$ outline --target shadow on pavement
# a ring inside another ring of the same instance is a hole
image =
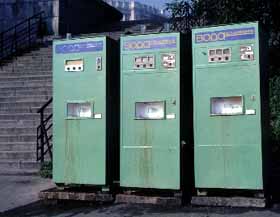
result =
[[[40,200],[39,202],[33,203],[26,206],[20,207],[0,214],[0,217],[52,217],[61,216],[65,217],[86,216],[92,217],[93,216],[120,216],[124,217],[137,216],[148,216],[152,215],[163,216],[176,216],[182,214],[185,216],[193,216],[194,213],[196,217],[197,216],[210,216],[213,214],[228,216],[232,215],[237,216],[247,216],[247,212],[254,212],[258,215],[255,216],[265,216],[269,213],[271,214],[276,213],[280,214],[280,206],[270,209],[256,209],[238,208],[212,207],[182,207],[174,208],[162,207],[151,205],[116,204],[110,205],[97,205],[81,203],[60,203],[56,205],[44,205]],[[267,215],[270,216],[275,216],[273,215]]]
[[[63,214],[63,216],[68,217],[77,216],[80,214],[87,214],[99,207],[97,205],[93,205],[85,207],[81,206],[86,204],[75,203],[69,204],[60,203],[56,205],[46,205],[41,202],[43,201],[37,201],[39,202],[32,203],[25,206],[20,207],[1,213],[0,212],[0,217],[54,217]]]
[[[178,216],[194,216],[198,217],[213,216],[238,216],[247,217],[249,212],[254,213],[253,217],[264,217],[266,216],[273,217],[279,216],[280,210],[280,205],[276,205],[272,208],[268,209],[253,209],[243,208],[209,207],[191,207],[191,206],[179,208],[172,208],[149,205],[122,204],[104,205],[89,204],[72,202],[70,203],[60,203],[56,205],[45,205],[40,201],[35,203],[34,203],[1,213],[0,212],[0,217],[76,217],[81,216],[90,217],[99,216],[120,217],[143,216]]]

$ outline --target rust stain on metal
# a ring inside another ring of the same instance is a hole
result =
[[[138,166],[140,175],[143,179],[145,185],[148,186],[150,185],[152,179],[153,169],[153,163],[152,152],[152,148],[145,148],[141,149],[139,164]],[[149,124],[147,121],[144,121],[143,133],[141,135],[142,139],[141,139],[143,143],[141,144],[144,146],[151,146],[152,144],[152,133],[153,133]]]
[[[77,164],[79,159],[77,159],[78,154],[76,152],[77,148],[74,147],[77,146],[79,142],[79,141],[80,121],[81,120],[65,120],[65,130],[66,128],[65,139],[66,143],[65,148],[65,170],[64,174],[66,182],[66,184],[69,183],[67,184],[73,183],[76,177],[77,172],[76,169]]]

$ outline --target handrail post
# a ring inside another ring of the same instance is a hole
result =
[[[28,46],[30,50],[31,44],[31,28],[30,21],[32,20],[28,19]]]
[[[14,52],[16,56],[18,51],[17,48],[17,30],[15,26],[14,37],[14,44],[15,42],[14,47],[15,51]]]
[[[50,98],[37,112],[39,115],[40,113],[40,123],[38,127],[37,128],[37,146],[36,150],[37,150],[39,156],[37,159],[38,162],[39,160],[43,163],[45,160],[45,154],[49,153],[51,159],[52,161],[52,145],[50,141],[52,140],[52,134],[49,138],[48,134],[48,130],[50,130],[52,126],[52,124],[51,124],[48,126],[47,126],[52,117],[52,114],[49,115],[45,117],[44,115],[45,113],[45,109],[52,103],[53,99],[54,98]],[[46,149],[45,147],[46,144]]]
[[[41,148],[40,146],[41,150],[41,161],[43,164],[44,160],[44,128],[43,130],[44,124],[44,111],[41,111],[40,116],[40,123],[41,127],[40,128],[40,133],[41,139],[40,137],[41,143]]]
[[[40,14],[39,17],[38,32],[38,36],[39,34],[40,39],[43,39],[43,34],[42,19],[42,14]]]
[[[4,33],[1,33],[0,36],[0,43],[1,41],[0,48],[0,53],[1,53],[0,57],[1,59],[4,55],[3,51],[4,53]]]

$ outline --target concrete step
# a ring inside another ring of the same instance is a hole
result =
[[[10,67],[10,66],[6,68],[1,70],[0,68],[0,76],[3,73],[19,73],[26,74],[24,73],[28,74],[30,72],[35,73],[33,72],[38,72],[36,73],[40,74],[40,71],[47,71],[52,72],[52,68],[50,67],[42,67],[39,65],[35,67],[33,64],[28,64],[28,65],[24,67],[20,66],[22,67]],[[32,65],[34,66],[31,66]]]
[[[0,103],[5,102],[10,102],[12,103],[24,101],[28,100],[35,101],[43,100],[47,101],[52,97],[49,95],[34,95],[36,96],[28,95],[30,96],[26,95],[28,96],[14,96],[0,97]]]
[[[50,56],[39,56],[37,57],[31,57],[23,59],[20,58],[11,63],[4,65],[0,68],[4,68],[2,69],[13,67],[13,68],[18,67],[24,67],[33,64],[37,65],[37,64],[41,63],[43,65],[52,65],[52,57]]]
[[[31,101],[27,101],[11,102],[0,102],[0,110],[15,109],[29,109],[27,110],[32,111],[32,108],[37,107],[41,107],[47,102],[46,100],[42,101],[38,101],[40,100],[36,101],[33,102]]]
[[[40,107],[44,105],[47,101],[45,100],[40,100],[36,101],[26,101],[10,102],[0,102],[0,109],[6,109],[6,108],[10,109],[17,108],[17,109],[22,108],[30,108],[30,109],[34,107]]]
[[[11,65],[15,65],[20,63],[31,62],[31,61],[35,62],[39,62],[48,63],[52,62],[52,56],[48,53],[44,54],[40,54],[32,56],[23,56],[16,58],[11,62],[6,62],[6,63],[3,67]]]
[[[43,86],[41,84],[37,83],[36,85],[30,86],[25,86],[19,85],[21,86],[5,87],[1,87],[0,85],[0,92],[5,91],[30,91],[28,90],[34,91],[38,91],[43,90],[41,91],[48,90],[52,90],[52,84],[48,83]]]
[[[29,176],[38,175],[39,171],[38,169],[1,169],[0,171],[0,175],[17,176]]]
[[[45,61],[47,62],[52,60],[52,52],[46,52],[44,51],[39,53],[41,55],[35,54],[31,54],[31,55],[29,54],[22,56],[17,57],[13,63],[15,62],[22,61],[27,61],[31,60],[36,61]]]
[[[15,90],[5,90],[0,92],[0,97],[6,97],[15,96],[13,97],[18,96],[16,97],[23,96],[36,96],[41,95],[52,96],[52,89],[48,90],[44,89],[46,90],[25,90],[21,91]]]
[[[15,142],[36,142],[37,136],[35,133],[33,134],[28,134],[22,135],[16,136],[18,135],[8,135],[10,134],[4,135],[0,135],[0,142],[6,142],[10,143]],[[0,158],[1,160],[1,156]]]
[[[38,109],[45,104],[52,95],[52,45],[37,49],[18,57],[5,62],[5,64],[0,66],[0,174],[13,175],[33,175],[38,173],[40,164],[36,162],[36,153],[37,127],[39,123],[39,114],[37,114]],[[46,111],[46,115],[50,114],[52,111],[51,105]]]
[[[19,63],[29,62],[31,61],[35,62],[50,63],[52,62],[52,54],[46,53],[42,53],[40,54],[35,54],[27,56],[15,58],[11,61],[6,61],[6,63],[2,64],[1,67],[3,68],[11,66],[14,66],[18,64]]]
[[[17,169],[24,170],[39,170],[40,168],[40,163],[35,161],[34,159],[33,161],[27,160],[0,160],[0,170],[8,169],[11,170]]]
[[[4,72],[11,69],[16,72],[19,72],[31,70],[35,71],[34,70],[38,71],[42,70],[46,71],[47,70],[51,70],[52,68],[52,63],[46,63],[35,62],[31,63],[24,63],[18,64],[20,63],[13,65],[9,65],[2,69],[1,71]]]
[[[45,51],[40,54],[42,55],[32,55],[26,54],[28,55],[21,56],[17,58],[17,61],[27,61],[31,60],[36,61],[52,61],[52,52],[47,51],[46,53]]]
[[[43,86],[48,86],[52,84],[52,80],[50,79],[44,79],[42,80],[23,81],[16,81],[4,82],[0,82],[0,87],[3,88],[5,87],[10,88],[15,88],[16,90],[16,87],[31,87],[36,86],[36,87],[40,85]]]
[[[17,113],[13,114],[0,114],[0,119],[1,121],[6,120],[39,120],[40,116],[38,113]],[[45,115],[47,116],[50,115],[46,113]]]
[[[39,52],[26,54],[22,56],[17,57],[10,60],[5,60],[0,62],[2,63],[1,67],[5,67],[7,66],[16,64],[18,61],[21,62],[28,61],[32,60],[37,62],[38,61],[44,61],[48,62],[52,60],[52,52],[48,51],[43,51]]]
[[[1,120],[0,123],[0,127],[22,127],[26,126],[33,127],[37,127],[39,124],[40,120],[39,119],[37,120]]]
[[[4,114],[19,113],[37,113],[37,111],[42,107],[34,107],[18,108],[13,107],[11,108],[0,108],[0,113]],[[52,107],[48,106],[50,107],[45,108],[45,113],[48,114],[52,113]]]
[[[16,82],[22,81],[26,81],[41,80],[52,80],[52,75],[31,75],[31,76],[29,75],[25,76],[27,75],[17,76],[11,76],[7,77],[0,74],[0,81],[3,82],[17,81]]]
[[[0,145],[0,151],[32,151],[36,150],[36,146],[35,142],[14,142],[10,143],[6,142],[1,142]]]
[[[35,160],[36,158],[36,154],[35,150],[33,151],[0,151],[0,159],[3,160]]]
[[[27,126],[23,127],[0,127],[0,135],[7,135],[5,134],[13,135],[11,134],[16,135],[31,134],[35,134],[36,132],[36,128]]]
[[[34,76],[32,75],[36,76],[45,75],[51,75],[52,77],[52,71],[50,70],[36,70],[20,71],[9,70],[1,71],[0,69],[0,76],[4,76],[2,77],[8,76],[6,77],[13,76],[17,77],[24,76]]]

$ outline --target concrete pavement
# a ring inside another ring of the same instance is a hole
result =
[[[134,216],[141,217],[220,217],[224,216],[237,217],[280,217],[280,205],[274,205],[274,207],[266,209],[229,208],[190,207],[175,208],[171,208],[148,205],[117,204],[109,205],[96,205],[81,203],[60,203],[54,206],[47,206],[38,201],[38,195],[39,191],[53,187],[54,185],[51,180],[42,178],[35,176],[0,176],[0,217],[130,217]]]
[[[67,205],[48,206],[44,206],[40,203],[36,203],[28,206],[23,207],[0,214],[0,217],[130,217],[134,216],[139,217],[223,217],[270,217],[280,217],[280,207],[276,207],[268,209],[225,208],[202,208],[196,207],[172,208],[167,208],[154,206],[144,205],[133,205],[121,204],[113,205],[79,206]]]
[[[47,189],[55,185],[48,179],[43,179],[37,176],[8,176],[0,175],[0,213],[5,211],[29,204],[38,201],[38,193],[42,190]]]

